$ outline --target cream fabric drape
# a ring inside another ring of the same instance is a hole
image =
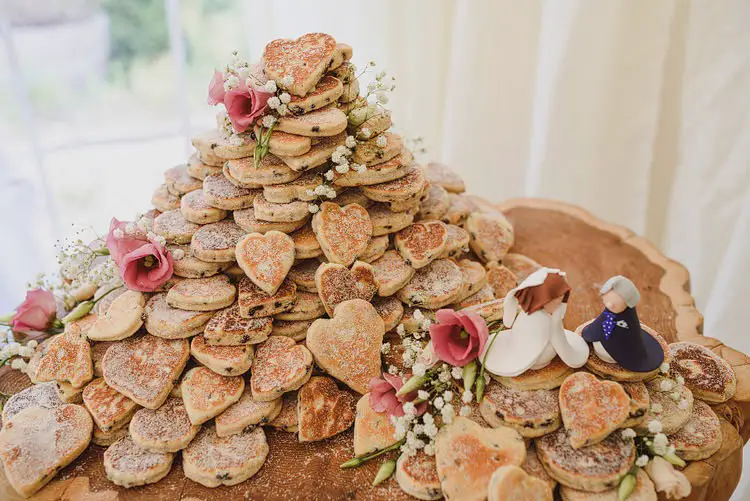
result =
[[[424,159],[441,159],[459,170],[473,192],[494,200],[523,196],[551,197],[579,204],[605,219],[622,224],[648,237],[691,270],[694,295],[706,316],[706,332],[750,353],[750,336],[743,336],[740,301],[750,290],[750,162],[750,3],[743,0],[438,0],[362,2],[334,1],[319,3],[300,1],[270,2],[246,1],[247,22],[261,17],[265,23],[253,23],[246,42],[257,57],[267,39],[324,30],[355,47],[355,61],[362,67],[370,58],[396,76],[398,86],[390,104],[398,127],[406,136],[423,136],[429,151]]]
[[[311,30],[325,30],[355,47],[355,63],[373,59],[397,76],[398,88],[392,100],[396,125],[407,135],[424,135],[431,159],[440,159],[460,170],[472,191],[493,200],[524,196],[552,197],[579,204],[605,219],[627,226],[654,241],[665,253],[686,265],[691,272],[693,293],[705,317],[705,333],[750,353],[750,336],[746,335],[744,300],[750,296],[750,28],[750,3],[745,0],[448,0],[402,1],[368,2],[247,2],[249,18],[259,10],[269,22],[249,33],[249,46],[257,48],[276,35],[293,36]],[[750,489],[740,489],[736,499],[750,498]]]

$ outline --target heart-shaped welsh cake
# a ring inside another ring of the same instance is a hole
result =
[[[138,405],[130,399],[116,391],[107,385],[103,378],[97,378],[89,383],[84,389],[82,393],[82,400],[98,427],[104,432],[119,428],[126,425],[138,408]]]
[[[12,419],[5,424],[0,434],[0,454],[7,479],[16,492],[25,497],[29,497],[50,481],[59,470],[69,464],[83,452],[89,443],[93,428],[93,421],[84,407],[70,404],[64,404],[55,408],[29,407],[14,415]]]
[[[569,434],[571,446],[576,449],[601,442],[615,430],[628,418],[630,410],[630,398],[627,393],[619,383],[610,381],[603,381],[589,373],[579,372],[568,376],[562,384],[559,391],[559,399],[561,416],[565,427]]]
[[[239,400],[243,392],[245,384],[243,378],[238,376],[223,376],[214,372],[206,367],[194,367],[185,374],[180,385],[182,397],[190,422],[194,425],[199,425],[222,413],[227,408]]]
[[[396,430],[389,416],[386,412],[377,412],[372,409],[370,403],[370,392],[361,397],[356,406],[356,415],[354,425],[354,456],[361,456],[369,454],[393,445],[396,441],[394,437]]]
[[[448,232],[447,225],[440,221],[425,221],[412,224],[396,233],[394,240],[394,244],[396,248],[403,257],[407,264],[417,269],[425,266],[442,254],[446,247],[448,242]]]
[[[343,207],[331,202],[325,202],[320,205],[320,210],[312,218],[312,228],[325,255],[329,262],[350,266],[360,254],[365,252],[372,236],[372,222],[366,209],[357,204],[350,204]]]
[[[369,302],[378,290],[372,266],[366,263],[358,261],[352,266],[351,270],[340,264],[325,263],[320,265],[315,274],[315,283],[318,294],[328,315],[332,316],[337,305],[345,301],[353,299],[361,299]]]
[[[334,311],[332,319],[317,319],[308,330],[306,341],[307,346],[312,353],[316,363],[330,375],[343,382],[356,391],[362,394],[367,393],[370,379],[380,376],[380,350],[385,331],[383,321],[375,309],[369,302],[359,299],[354,299],[339,304]]]
[[[312,378],[299,389],[298,396],[298,437],[300,442],[324,440],[350,428],[355,421],[354,404],[354,396],[347,391],[340,390],[332,378],[317,376]]]
[[[526,448],[522,437],[514,430],[508,427],[486,428],[467,418],[457,416],[452,423],[441,428],[436,439],[436,465],[445,500],[478,501],[486,500],[488,485],[493,473],[500,467],[509,465],[520,466],[524,461],[526,454]]]
[[[281,336],[271,336],[263,343],[258,346],[255,355],[250,382],[253,398],[258,401],[265,402],[277,399],[287,392],[295,390],[309,380],[312,370],[313,358],[309,350],[302,345],[297,345],[293,339]]]
[[[103,375],[107,385],[144,407],[155,410],[164,402],[172,389],[175,381],[184,368],[189,356],[189,342],[184,339],[168,340],[149,335],[142,335],[128,338],[112,345],[108,348],[102,361]]]
[[[64,333],[52,337],[46,345],[34,372],[34,381],[39,382],[47,382],[52,381],[67,382],[75,388],[80,388],[93,378],[93,366],[90,345],[86,337],[86,333],[97,317],[96,315],[88,315],[82,319],[67,326]]]
[[[295,40],[281,39],[274,40],[267,44],[262,58],[265,64],[265,73],[268,79],[281,82],[287,77],[291,77],[292,83],[284,87],[294,96],[304,96],[313,89],[331,63],[336,47],[336,40],[329,35],[321,33],[308,33]]]
[[[523,500],[546,501],[553,501],[553,490],[543,481],[529,474],[520,467],[513,465],[499,467],[492,475],[489,486],[488,501]]]
[[[294,263],[295,255],[294,239],[283,233],[273,230],[264,234],[256,233],[251,233],[239,240],[235,249],[235,255],[238,264],[253,283],[269,295],[274,295],[280,287]]]

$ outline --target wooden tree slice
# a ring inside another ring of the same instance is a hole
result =
[[[597,287],[613,274],[627,275],[638,285],[643,297],[639,312],[642,320],[657,330],[669,341],[688,340],[706,345],[731,363],[738,375],[738,386],[736,398],[717,409],[721,417],[724,440],[721,450],[706,461],[691,463],[686,472],[694,486],[690,501],[727,500],[736,487],[742,467],[742,447],[749,433],[745,416],[750,416],[750,358],[714,340],[702,337],[702,319],[689,292],[689,276],[684,267],[663,255],[648,241],[619,226],[609,224],[572,205],[544,200],[521,199],[509,201],[499,206],[514,224],[517,241],[512,251],[527,255],[545,265],[566,270],[573,289],[565,323],[571,329],[600,313],[601,305]],[[209,489],[184,478],[178,458],[168,476],[157,484],[126,490],[111,484],[105,477],[102,459],[104,448],[92,446],[33,499],[54,500],[70,499],[90,501],[200,500],[223,501],[239,499],[287,500],[412,500],[400,490],[394,480],[377,487],[369,485],[381,463],[375,460],[356,470],[340,470],[339,465],[352,456],[352,430],[324,442],[299,444],[294,434],[267,429],[270,452],[266,463],[255,477],[237,486]],[[4,366],[0,371],[0,392],[12,393],[30,385],[28,377]],[[10,487],[0,471],[0,499],[12,501],[21,500]]]

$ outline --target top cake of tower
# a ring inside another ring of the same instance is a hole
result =
[[[264,71],[267,78],[282,83],[286,78],[291,77],[292,83],[285,87],[291,94],[303,97],[315,87],[325,72],[337,68],[346,60],[350,59],[352,55],[352,49],[344,44],[337,44],[332,36],[321,33],[310,33],[302,36],[295,40],[285,39],[278,39],[271,42],[266,46],[263,56]]]

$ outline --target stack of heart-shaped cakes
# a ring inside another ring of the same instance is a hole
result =
[[[127,488],[156,482],[168,474],[178,454],[184,476],[207,487],[230,486],[247,480],[261,469],[280,434],[295,433],[300,442],[319,442],[348,431],[353,438],[353,456],[365,456],[397,444],[397,423],[384,412],[383,395],[375,395],[374,380],[391,390],[381,377],[411,371],[408,340],[426,344],[429,324],[441,307],[475,312],[491,323],[502,318],[504,295],[539,266],[532,258],[509,252],[514,243],[514,228],[494,206],[468,195],[460,177],[444,164],[418,164],[401,136],[391,131],[391,115],[381,94],[391,87],[380,73],[362,94],[350,47],[321,32],[269,42],[257,65],[235,65],[212,92],[234,92],[245,99],[265,93],[268,109],[236,130],[234,108],[219,116],[217,128],[193,137],[195,149],[186,164],[168,168],[152,196],[153,208],[133,224],[166,243],[175,273],[158,291],[118,289],[107,294],[92,311],[38,346],[27,371],[35,385],[14,396],[3,409],[0,454],[9,483],[23,496],[31,496],[91,443],[106,447],[103,466],[110,481]],[[682,343],[671,347],[672,372],[644,382],[624,379],[593,365],[577,373],[559,361],[517,377],[489,380],[482,401],[448,425],[438,416],[421,426],[438,434],[430,453],[401,454],[391,471],[403,491],[421,499],[552,499],[552,488],[561,483],[563,499],[588,499],[583,491],[613,490],[636,458],[632,434],[649,432],[649,423],[657,418],[685,459],[700,459],[714,453],[722,438],[712,408],[697,401],[724,402],[734,393],[733,371],[709,350]],[[449,380],[458,393],[461,369],[455,366]],[[649,492],[648,476],[638,474],[639,490]],[[437,395],[413,391],[423,403]],[[253,100],[239,104],[254,113]]]

